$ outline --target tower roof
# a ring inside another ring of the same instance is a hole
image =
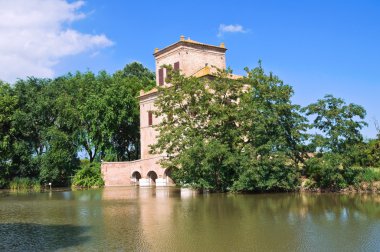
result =
[[[225,47],[224,43],[222,43],[218,46],[201,43],[197,41],[191,40],[190,38],[186,39],[182,34],[179,41],[160,50],[156,48],[154,54],[152,54],[156,57],[157,57],[175,48],[180,46],[184,46],[201,49],[206,49],[224,53],[227,49]]]
[[[198,78],[201,78],[207,76],[214,76],[214,77],[218,75],[218,70],[216,67],[210,66],[205,66],[191,76]],[[232,79],[240,79],[244,77],[242,76],[229,73],[227,76],[227,78]]]

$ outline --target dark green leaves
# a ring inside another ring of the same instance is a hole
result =
[[[156,104],[158,110],[155,115],[164,117],[162,122],[157,128],[160,134],[158,141],[153,147],[153,151],[157,153],[166,153],[170,158],[162,162],[163,167],[176,168],[174,174],[178,182],[195,188],[216,191],[238,190],[244,191],[290,190],[295,188],[298,183],[296,165],[299,161],[302,149],[300,145],[304,137],[303,132],[306,128],[305,119],[298,113],[298,107],[291,104],[290,99],[294,90],[272,74],[266,75],[260,66],[247,72],[248,77],[238,80],[228,79],[228,72],[220,71],[218,75],[209,79],[187,78],[176,73],[171,75],[171,87],[159,89],[161,93]],[[281,164],[277,160],[288,160],[289,165]],[[258,180],[265,184],[261,186],[254,185]]]
[[[341,154],[345,153],[356,144],[362,141],[362,137],[360,130],[368,124],[362,120],[365,117],[366,113],[365,109],[361,106],[351,103],[347,105],[342,99],[333,97],[332,95],[326,95],[324,98],[319,100],[315,103],[308,105],[304,110],[308,116],[314,116],[314,118],[312,126],[318,130],[321,134],[315,136],[314,141],[315,146],[317,147],[319,151],[330,151]]]

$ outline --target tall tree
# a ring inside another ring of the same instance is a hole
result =
[[[53,126],[55,118],[53,111],[52,98],[45,92],[47,87],[50,83],[49,79],[28,78],[25,80],[19,80],[15,83],[14,90],[19,100],[17,108],[14,113],[14,135],[15,139],[13,151],[12,164],[16,172],[15,176],[26,177],[32,177],[37,178],[39,173],[39,167],[40,160],[46,149],[46,145],[44,139],[44,134],[47,128]]]
[[[224,191],[234,187],[238,190],[253,190],[257,191],[273,189],[288,190],[297,184],[296,170],[283,164],[280,170],[284,175],[280,175],[278,168],[269,170],[269,175],[263,175],[263,164],[275,166],[270,160],[299,156],[299,147],[304,135],[300,132],[305,129],[305,119],[298,112],[298,107],[291,104],[290,99],[293,92],[290,86],[284,84],[274,74],[266,75],[261,66],[248,72],[248,77],[238,80],[229,79],[230,72],[221,72],[215,78],[207,79],[187,78],[177,73],[172,74],[171,84],[170,88],[159,88],[161,92],[156,104],[157,108],[156,115],[164,118],[158,126],[159,136],[157,144],[153,145],[153,151],[157,153],[166,153],[168,158],[162,161],[163,167],[175,169],[174,175],[180,183],[189,184],[197,188]],[[260,178],[268,183],[255,187],[251,187],[255,176]],[[249,181],[244,180],[249,174]]]
[[[13,114],[17,107],[18,99],[16,95],[12,91],[11,87],[7,84],[0,81],[0,188],[5,187],[7,180],[12,176],[11,165],[10,161],[12,158],[13,151],[12,147],[14,139],[13,136],[14,131],[13,126]]]
[[[110,161],[122,161],[138,159],[139,155],[140,142],[139,137],[139,108],[138,97],[140,89],[151,89],[154,85],[154,74],[139,63],[131,63],[122,70],[110,75],[103,71],[96,75],[90,72],[84,73],[78,73],[68,78],[68,81],[76,85],[75,102],[78,113],[78,137],[79,143],[86,152],[91,162],[97,159],[104,159]]]
[[[319,100],[315,103],[313,103],[304,108],[304,110],[308,116],[314,116],[314,119],[312,123],[312,127],[319,131],[314,135],[313,142],[314,146],[318,148],[318,151],[323,152],[330,151],[337,154],[344,154],[350,151],[350,148],[363,141],[363,137],[359,131],[368,124],[362,120],[365,118],[366,112],[362,106],[351,103],[347,105],[342,98],[336,98],[331,95],[326,95],[324,98]]]
[[[110,140],[110,144],[106,152],[105,159],[112,161],[119,161],[134,160],[140,158],[140,132],[139,103],[138,98],[140,90],[149,90],[155,86],[155,74],[136,61],[125,66],[123,70],[115,72],[112,77],[112,83],[106,91],[106,99],[109,112],[115,114],[116,116],[111,122],[109,127],[112,131]]]
[[[155,85],[155,73],[154,73],[140,63],[136,62],[132,62],[132,63],[126,65],[123,70],[122,70],[117,74],[121,74],[123,78],[124,77],[126,78],[133,77],[137,78],[142,83],[144,87],[153,86]]]

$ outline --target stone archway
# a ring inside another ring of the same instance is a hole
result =
[[[156,182],[157,177],[158,179],[157,173],[154,171],[149,171],[147,175],[148,180],[149,178],[149,183],[150,185],[154,185]]]
[[[167,186],[171,185],[175,185],[175,183],[172,177],[172,170],[171,168],[167,168],[164,172],[164,178]]]
[[[140,172],[136,171],[135,170],[132,174],[131,180],[131,184],[138,185],[139,183],[140,178],[141,180],[141,176]]]

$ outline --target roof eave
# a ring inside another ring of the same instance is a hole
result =
[[[181,46],[186,46],[196,48],[205,48],[224,53],[226,52],[227,48],[211,45],[199,43],[195,43],[190,41],[183,40],[185,41],[179,41],[158,51],[154,53],[153,52],[154,57],[157,57],[165,53],[170,51],[175,48]]]

